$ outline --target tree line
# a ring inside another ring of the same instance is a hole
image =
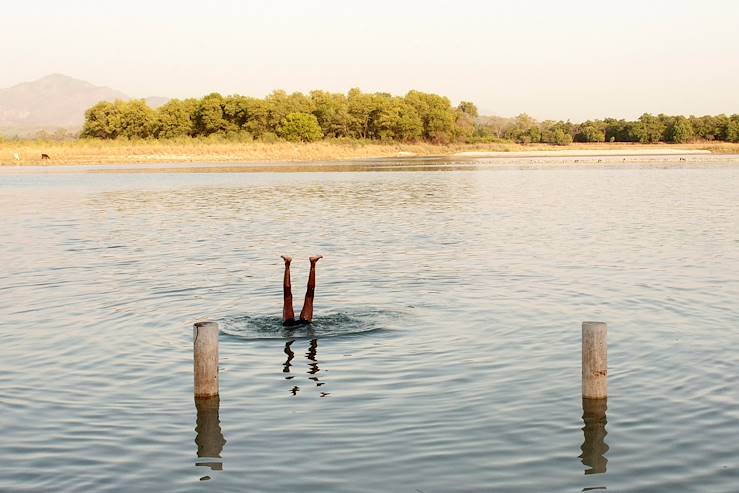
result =
[[[523,113],[514,118],[481,117],[473,102],[464,101],[454,107],[448,98],[435,94],[412,90],[402,97],[384,93],[364,93],[358,89],[351,89],[347,94],[313,91],[309,93],[275,91],[263,98],[213,93],[199,99],[174,99],[155,109],[151,108],[142,100],[100,102],[87,110],[81,138],[169,139],[185,137],[206,137],[215,135],[239,141],[258,140],[269,142],[280,140],[304,142],[341,138],[383,141],[447,143],[458,142],[476,143],[510,141],[521,143],[544,143],[564,145],[574,142],[636,142],[647,143],[666,142],[683,143],[697,140],[739,142],[739,115],[689,117],[645,114],[634,121],[610,118],[576,123],[568,121],[538,121]]]
[[[631,120],[608,118],[601,120],[590,120],[580,123],[560,121],[547,121],[539,122],[525,114],[509,119],[492,117],[480,119],[474,135],[482,140],[492,137],[522,143],[545,143],[564,145],[574,142],[628,142],[649,144],[662,142],[669,143],[686,143],[694,141],[716,141],[739,142],[739,115],[695,116],[672,116],[663,114],[655,115],[645,113],[636,120]]]
[[[171,100],[157,109],[152,109],[142,100],[101,102],[87,110],[81,136],[104,139],[127,138],[149,138],[206,137],[215,134],[238,139],[280,140],[312,142],[325,138],[345,138],[408,142],[423,141],[446,143],[464,140],[472,136],[477,110],[472,103],[464,102],[454,108],[447,97],[411,90],[403,98],[385,93],[364,93],[354,88],[346,94],[313,91],[308,94],[277,91],[262,99],[237,95],[228,96],[212,93],[200,99]]]

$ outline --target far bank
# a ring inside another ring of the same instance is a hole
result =
[[[739,143],[645,144],[604,143],[594,144],[574,144],[563,146],[540,144],[523,145],[514,143],[437,145],[428,143],[404,144],[387,144],[358,141],[324,141],[312,143],[212,142],[197,140],[158,141],[90,140],[60,141],[0,141],[0,165],[54,165],[164,163],[234,163],[326,161],[413,156],[465,156],[486,155],[503,157],[527,155],[546,156],[585,156],[621,154],[628,156],[705,152],[717,154],[739,154]]]

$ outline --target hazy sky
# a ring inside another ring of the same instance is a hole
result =
[[[483,114],[514,115],[525,111],[540,119],[582,119],[608,116],[635,117],[643,112],[696,114],[739,113],[739,1],[722,0],[513,1],[424,1],[381,0],[365,1],[129,0],[18,0],[3,2],[0,15],[0,88],[56,72],[115,88],[135,97],[154,95],[176,97],[199,96],[213,91],[263,96],[276,88],[305,91],[316,88],[344,92],[351,87],[402,94],[412,88],[448,95],[455,104],[461,99],[475,101]]]

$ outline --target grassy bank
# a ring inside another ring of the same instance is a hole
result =
[[[724,154],[739,154],[739,144],[723,143],[663,144],[625,144],[621,143],[573,144],[566,146],[555,146],[543,144],[521,145],[513,143],[436,145],[427,143],[407,144],[384,144],[359,141],[327,141],[299,144],[283,142],[267,143],[210,142],[199,140],[157,141],[131,141],[74,140],[65,142],[41,141],[10,141],[0,142],[0,165],[47,165],[92,164],[167,163],[173,162],[190,163],[213,163],[346,160],[378,157],[450,155],[461,152],[488,151],[509,152],[590,150],[626,150],[631,151],[665,149],[674,152],[678,150],[704,150]],[[41,161],[41,153],[49,154],[50,159]]]

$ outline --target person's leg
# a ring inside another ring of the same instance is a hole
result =
[[[282,320],[284,326],[294,320],[294,316],[290,272],[290,265],[292,258],[288,256],[282,256],[285,264],[285,267],[283,283],[283,315]]]
[[[319,255],[308,258],[311,264],[305,299],[303,307],[301,311],[300,318],[301,321],[309,322],[312,321],[313,315],[313,306],[315,287],[316,282],[315,279],[316,262],[323,256]]]

